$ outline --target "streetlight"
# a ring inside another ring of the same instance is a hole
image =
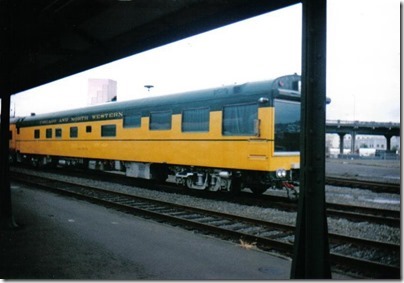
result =
[[[154,85],[144,85],[144,87],[148,89],[148,93],[150,90],[150,89],[154,87]]]

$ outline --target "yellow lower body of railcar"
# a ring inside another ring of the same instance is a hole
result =
[[[159,140],[143,139],[130,140],[107,139],[103,140],[67,140],[35,141],[17,142],[17,146],[22,154],[29,154],[60,157],[71,157],[104,160],[137,161],[136,162],[158,163],[194,166],[248,170],[273,171],[281,167],[286,170],[291,169],[299,160],[299,155],[285,156],[277,156],[272,154],[273,141],[265,139],[203,140]]]
[[[284,169],[290,169],[293,164],[299,162],[298,156],[271,156],[269,148],[272,142],[266,140],[262,141],[236,140],[218,141],[212,140],[172,141],[150,140],[122,140],[84,141],[78,140],[76,141],[49,141],[27,142],[17,142],[21,154],[28,154],[61,157],[70,157],[105,160],[135,161],[139,162],[162,163],[181,165],[211,167],[251,170],[270,171],[280,167],[280,163],[284,163],[283,165]]]

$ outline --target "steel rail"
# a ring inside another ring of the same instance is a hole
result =
[[[356,180],[344,178],[330,177],[326,177],[326,184],[330,185],[334,185],[350,187],[367,189],[376,192],[380,193],[382,192],[389,193],[400,194],[401,190],[401,188],[400,184],[392,183],[386,183],[369,181],[361,180]]]
[[[361,206],[326,202],[326,212],[328,217],[341,218],[347,219],[353,221],[359,221],[392,226],[393,227],[400,227],[401,222],[400,217],[400,211],[396,210],[384,209]],[[242,195],[244,203],[249,198],[253,204],[265,207],[271,207],[294,212],[296,211],[296,203],[288,201],[285,197],[268,195],[262,195],[258,198],[248,193]]]
[[[355,221],[365,221],[370,223],[374,223],[378,224],[387,225],[394,227],[400,227],[401,222],[400,217],[400,211],[381,209],[372,208],[355,206],[338,204],[326,203],[326,210],[327,216],[332,217],[336,217],[343,218]]]

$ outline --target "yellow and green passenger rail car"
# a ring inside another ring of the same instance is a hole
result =
[[[47,114],[35,115],[19,119],[15,125],[14,144],[17,162],[28,161],[40,166],[51,164],[83,164],[90,167],[124,171],[126,175],[140,178],[164,180],[170,175],[175,176],[177,182],[194,189],[219,190],[232,190],[237,191],[244,187],[250,187],[254,192],[261,193],[271,186],[279,187],[290,186],[297,180],[299,165],[300,105],[300,75],[289,75],[272,80],[183,93],[121,102],[113,102],[101,105]]]

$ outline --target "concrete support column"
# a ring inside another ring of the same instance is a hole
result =
[[[385,134],[384,136],[386,139],[386,150],[389,151],[391,150],[391,141],[392,135],[390,134]]]
[[[1,109],[0,140],[0,229],[17,227],[13,217],[12,210],[11,194],[9,170],[9,130],[10,108],[10,100],[12,81],[11,73],[12,75],[13,60],[15,60],[16,48],[14,38],[15,40],[15,35],[13,29],[15,26],[12,9],[15,8],[15,1],[0,1],[0,87]]]
[[[354,154],[355,153],[356,139],[356,133],[354,130],[351,134],[351,154]]]
[[[302,54],[301,132],[300,145],[301,167],[300,180],[300,188],[293,257],[291,273],[291,279],[331,279],[331,274],[329,256],[328,230],[325,206],[325,140],[326,118],[326,50],[326,0],[302,0],[302,7],[303,11]]]
[[[0,214],[1,224],[2,228],[12,228],[17,227],[13,217],[12,211],[11,192],[9,172],[9,140],[10,98],[9,94],[5,94],[1,96],[1,115],[0,138],[0,204]]]
[[[344,136],[347,134],[343,133],[338,133],[339,139],[339,148],[340,154],[343,154],[344,152]]]

